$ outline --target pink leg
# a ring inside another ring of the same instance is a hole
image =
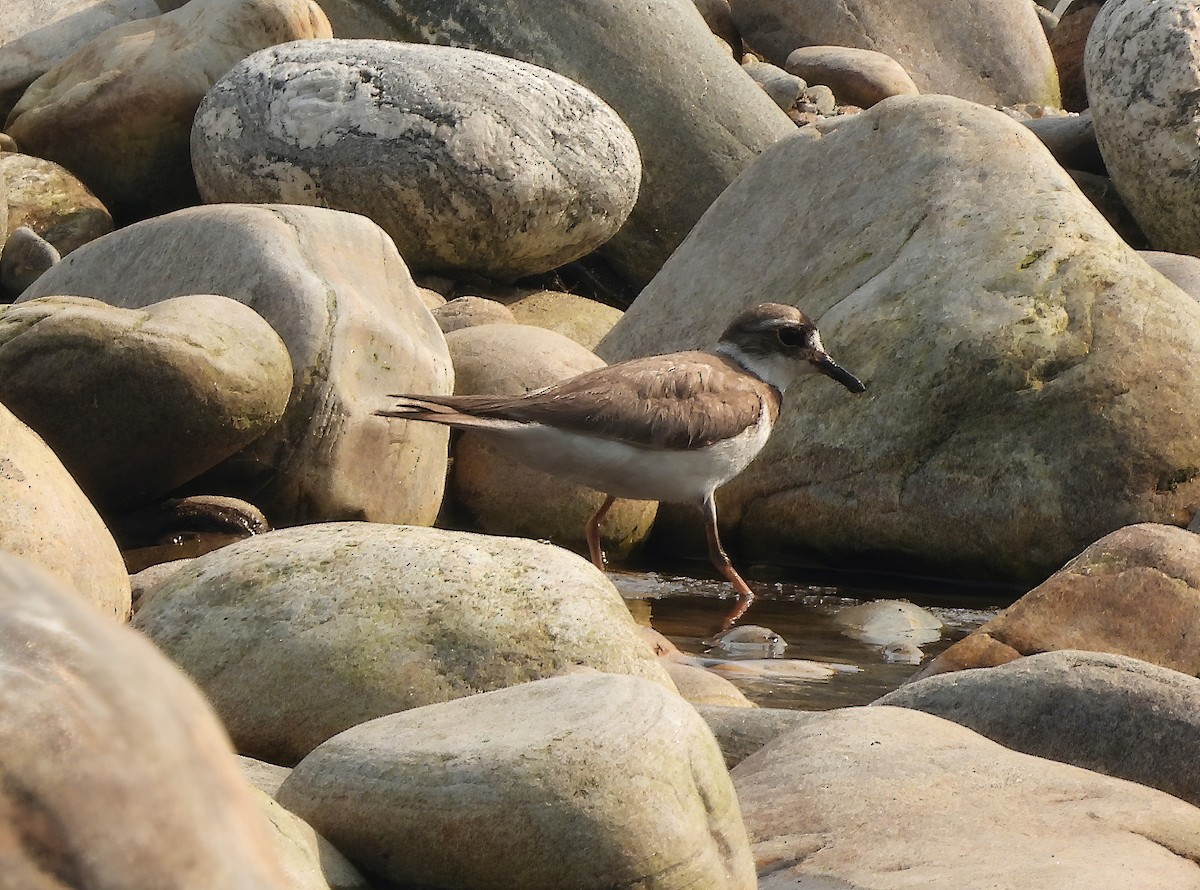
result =
[[[605,516],[615,501],[615,496],[609,495],[594,515],[590,518],[585,527],[585,532],[591,560],[598,569],[604,571],[606,562],[600,539],[600,526]]]
[[[735,570],[719,539],[715,502],[710,493],[701,506],[708,544],[710,560],[719,573],[731,584],[739,596],[734,608],[724,617],[723,630],[732,627],[746,612],[754,600],[755,596],[747,584]]]

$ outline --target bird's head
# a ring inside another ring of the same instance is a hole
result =
[[[840,383],[852,392],[861,394],[866,388],[859,379],[836,363],[825,351],[815,324],[801,311],[789,305],[765,303],[745,311],[734,318],[718,342],[717,350],[782,392],[795,377],[808,373],[821,373]]]

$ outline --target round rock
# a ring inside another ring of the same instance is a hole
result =
[[[899,63],[886,54],[872,50],[837,46],[806,46],[794,50],[786,59],[785,70],[812,84],[826,85],[832,90],[839,103],[867,108],[890,96],[915,94],[919,92],[911,77]]]
[[[637,678],[598,674],[557,677],[385,717],[352,728],[326,742],[301,762],[280,788],[279,798],[351,858],[378,877],[406,885],[438,887],[520,887],[528,890],[626,888],[750,890],[757,885],[745,832],[719,747],[702,719],[688,703],[657,685]]]
[[[13,304],[0,313],[0,399],[49,443],[88,495],[107,513],[149,502],[199,475],[261,436],[283,416],[292,388],[292,369],[286,346],[268,323],[251,308],[223,296],[191,294],[160,302],[143,309],[123,309],[84,297],[49,297]]]
[[[275,763],[292,764],[335,733],[375,717],[586,667],[648,678],[674,687],[640,636],[621,597],[603,575],[575,555],[543,543],[377,523],[337,523],[275,531],[233,544],[191,561],[163,583],[134,622],[206,690],[242,753]]]
[[[552,269],[580,257],[605,243],[621,226],[637,201],[641,163],[632,134],[613,110],[587,89],[553,72],[522,62],[465,49],[374,40],[300,41],[258,52],[235,67],[204,97],[193,127],[192,161],[204,200],[308,203],[356,212],[372,218],[392,236],[405,260],[414,270],[480,274],[490,278],[511,279]]]

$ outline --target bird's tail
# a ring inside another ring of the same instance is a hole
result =
[[[407,420],[437,423],[452,427],[490,429],[502,428],[511,425],[504,421],[492,418],[475,416],[469,413],[469,404],[478,401],[477,397],[413,395],[407,394],[390,394],[389,398],[397,400],[393,406],[373,412],[379,416]]]

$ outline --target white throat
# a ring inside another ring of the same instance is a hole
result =
[[[726,356],[753,375],[783,393],[801,371],[795,360],[779,353],[765,354],[758,353],[749,354],[734,344],[720,341],[713,350],[717,353]]]

